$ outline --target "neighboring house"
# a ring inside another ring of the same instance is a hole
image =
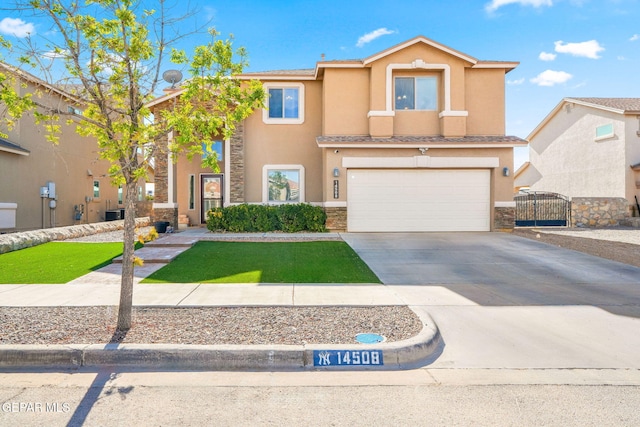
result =
[[[505,136],[505,74],[518,66],[516,62],[482,61],[423,37],[417,37],[362,60],[317,62],[315,69],[246,73],[239,78],[260,80],[269,95],[265,109],[254,112],[237,130],[232,139],[218,142],[221,174],[212,174],[200,168],[199,159],[189,162],[182,157],[174,167],[167,167],[168,159],[156,159],[156,194],[154,206],[156,217],[175,222],[178,214],[190,216],[191,223],[205,223],[207,209],[212,206],[245,203],[310,203],[324,207],[328,215],[327,225],[329,229],[355,231],[487,231],[513,227],[513,146],[526,146],[527,142],[517,137]],[[151,108],[168,108],[181,91],[176,90],[152,102]],[[210,181],[220,183],[221,193],[205,191]]]
[[[571,198],[580,197],[596,197],[625,198],[631,206],[635,205],[635,197],[640,198],[640,98],[564,98],[531,133],[528,137],[530,144],[530,165],[528,175],[531,190],[543,190],[562,194]]]
[[[518,168],[514,174],[514,193],[520,193],[525,192],[530,190],[530,183],[538,179],[534,168],[530,167],[531,163],[527,161]]]
[[[75,131],[75,125],[65,125],[67,117],[61,117],[61,132],[58,146],[46,139],[44,127],[35,123],[32,114],[27,114],[18,121],[12,130],[0,127],[0,132],[6,134],[7,138],[0,138],[0,221],[0,232],[29,230],[96,222],[119,218],[123,200],[123,191],[113,186],[107,174],[109,163],[98,158],[98,146],[94,139],[78,135]],[[77,113],[83,108],[81,100],[27,73],[0,63],[0,72],[11,73],[18,77],[16,88],[21,94],[33,93],[36,101],[47,105],[57,105],[63,111],[73,111]],[[140,189],[140,197],[144,197],[144,182]]]

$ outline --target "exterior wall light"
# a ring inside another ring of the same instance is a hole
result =
[[[333,176],[335,177],[339,177],[340,175],[339,167],[338,169],[337,167],[333,169]]]
[[[503,176],[508,177],[510,173],[510,171],[508,167],[504,167],[502,171],[503,172]]]

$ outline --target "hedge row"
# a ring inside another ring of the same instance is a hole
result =
[[[262,232],[281,231],[290,233],[303,231],[316,232],[325,232],[326,215],[323,208],[305,204],[259,205],[243,204],[213,209],[207,212],[207,228],[211,231],[250,232]]]

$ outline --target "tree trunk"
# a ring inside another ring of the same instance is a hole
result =
[[[136,234],[135,227],[135,202],[137,195],[136,181],[126,183],[126,193],[124,227],[123,258],[122,263],[121,285],[117,327],[118,330],[125,331],[131,329],[132,315],[133,282],[134,276],[134,255]]]

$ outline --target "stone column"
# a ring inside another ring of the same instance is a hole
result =
[[[230,140],[230,170],[226,171],[230,182],[230,188],[229,201],[232,203],[245,203],[245,163],[244,140],[244,123],[238,123],[238,124],[234,133]]]
[[[171,134],[158,142],[158,149],[154,158],[155,163],[154,178],[154,200],[151,217],[152,222],[165,221],[169,222],[172,227],[177,230],[178,226],[178,206],[173,199],[173,194],[169,194],[170,188],[174,188],[174,183],[170,183],[170,179],[175,179],[172,173],[169,172],[169,168],[173,168],[168,151],[168,142]]]

